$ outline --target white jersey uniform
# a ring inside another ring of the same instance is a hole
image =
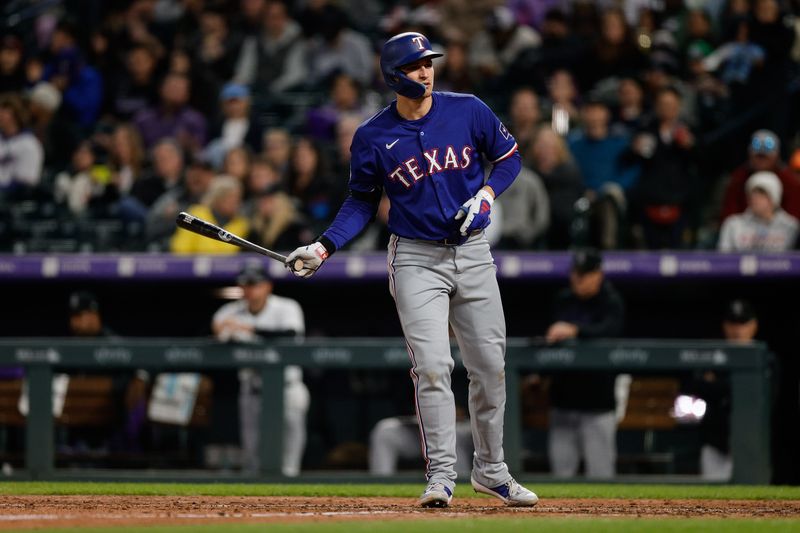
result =
[[[223,305],[214,315],[213,322],[218,324],[226,320],[234,319],[240,325],[252,326],[256,331],[252,333],[239,331],[231,332],[223,329],[218,335],[219,341],[260,342],[258,331],[293,332],[302,336],[305,332],[304,315],[299,303],[292,299],[274,295],[269,296],[263,309],[255,315],[248,310],[246,301],[240,300]],[[310,395],[303,381],[301,367],[289,365],[285,368],[284,409],[284,430],[282,472],[288,476],[295,476],[299,473],[306,440],[305,420],[310,401]],[[258,471],[258,433],[260,413],[260,398],[261,378],[251,369],[240,370],[240,400],[241,437],[245,470],[253,472]]]

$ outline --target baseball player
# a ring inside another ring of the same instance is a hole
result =
[[[301,258],[304,266],[296,274],[306,278],[314,274],[328,257],[358,234],[374,216],[383,190],[391,201],[388,224],[391,234],[388,258],[390,290],[395,302],[409,352],[417,413],[428,484],[418,503],[424,507],[448,507],[456,481],[456,414],[450,379],[454,364],[450,351],[448,320],[455,334],[470,378],[469,406],[475,450],[471,478],[473,488],[515,506],[535,506],[539,497],[513,480],[503,459],[505,321],[493,260],[484,232],[495,197],[510,185],[522,166],[516,142],[492,111],[475,96],[433,91],[434,73],[431,59],[443,55],[433,51],[426,36],[411,32],[394,36],[382,46],[381,67],[386,84],[397,94],[396,100],[358,127],[351,146],[350,193],[329,228],[313,244],[295,249],[286,260],[288,265]],[[483,161],[494,165],[485,181]]]
[[[243,292],[242,299],[223,305],[212,317],[212,329],[216,338],[224,342],[258,343],[269,337],[302,336],[305,331],[304,315],[300,305],[294,300],[273,294],[273,284],[264,266],[259,262],[252,262],[243,267],[236,280]],[[284,370],[284,431],[282,473],[286,476],[293,477],[299,475],[306,441],[306,416],[310,401],[309,392],[302,379],[302,368],[289,364]],[[251,368],[244,368],[239,371],[240,389],[239,401],[240,423],[240,433],[243,456],[243,470],[254,474],[259,470],[258,453],[259,424],[261,405],[261,379]]]

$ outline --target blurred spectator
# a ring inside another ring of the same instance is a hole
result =
[[[738,84],[743,86],[749,83],[752,71],[764,64],[765,52],[762,47],[750,41],[749,34],[750,28],[746,19],[741,19],[735,27],[735,34],[730,36],[730,40],[715,50],[703,60],[703,65],[706,70],[718,72],[719,79],[726,85]]]
[[[107,80],[109,85],[107,97],[109,110],[116,118],[123,120],[129,120],[137,113],[155,104],[158,98],[157,81],[157,59],[154,52],[145,45],[137,45],[127,52],[125,59],[125,70],[112,79]]]
[[[235,11],[234,17],[231,26],[237,29],[246,38],[256,36],[261,32],[264,18],[264,12],[267,2],[266,0],[241,0],[237,3],[239,9]]]
[[[44,156],[44,167],[47,169],[62,168],[68,164],[72,152],[82,136],[78,127],[67,118],[61,107],[62,95],[52,84],[45,82],[39,82],[28,93],[28,105],[31,119],[30,124],[31,130],[43,146]]]
[[[598,241],[594,244],[604,249],[614,249],[619,247],[621,236],[621,227],[626,219],[627,205],[627,194],[636,183],[640,170],[636,160],[630,149],[630,137],[626,135],[615,135],[610,132],[610,111],[606,105],[599,100],[586,102],[581,108],[582,127],[570,136],[569,147],[582,174],[587,191],[586,195],[593,204],[592,208],[598,228]]]
[[[583,179],[569,152],[565,140],[547,126],[541,126],[534,137],[528,159],[532,161],[534,171],[542,178],[550,200],[550,222],[547,237],[547,244],[549,249],[567,249],[571,243],[571,229],[575,204],[584,192]]]
[[[639,181],[633,192],[635,207],[639,212],[639,219],[643,232],[643,242],[648,249],[679,248],[684,244],[683,233],[687,226],[690,217],[685,208],[690,197],[693,175],[692,151],[695,141],[690,129],[680,118],[682,96],[675,88],[665,88],[659,92],[656,100],[653,119],[634,138],[632,147],[639,158],[642,170]]]
[[[87,64],[77,43],[77,29],[73,24],[63,20],[56,27],[52,35],[49,49],[51,58],[44,67],[42,79],[51,83],[62,93],[64,106],[71,118],[88,131],[94,123],[98,116],[102,105],[103,93],[103,81],[97,71]]]
[[[525,148],[529,146],[541,122],[541,112],[539,104],[539,98],[536,92],[532,88],[526,87],[521,87],[513,92],[511,99],[509,110],[509,129],[520,147]]]
[[[318,145],[309,138],[301,138],[294,145],[290,159],[290,165],[288,177],[288,193],[298,201],[303,211],[307,216],[314,229],[322,229],[332,214],[331,180],[325,160]]]
[[[189,79],[191,89],[188,102],[189,106],[200,113],[207,120],[216,117],[219,111],[219,106],[218,102],[221,85],[213,76],[211,72],[196,65],[191,51],[183,48],[174,48],[167,59],[167,71],[183,75]]]
[[[206,146],[205,151],[206,156],[215,167],[219,167],[230,149],[246,146],[253,152],[258,152],[261,148],[263,132],[259,120],[252,110],[249,90],[246,86],[233,83],[224,86],[220,94],[223,115],[222,120],[215,125],[211,132],[212,141]]]
[[[249,216],[253,213],[254,209],[253,203],[258,194],[270,188],[274,185],[281,185],[280,176],[272,163],[262,156],[253,159],[251,164],[249,173],[246,179],[244,195],[246,203],[243,209],[243,213]]]
[[[729,89],[720,79],[709,72],[705,67],[704,61],[710,52],[710,45],[704,42],[695,42],[687,49],[687,89],[691,97],[688,107],[691,111],[691,118],[700,135],[718,128],[722,127],[727,119]]]
[[[339,7],[324,1],[318,10],[312,3],[303,15],[306,24],[312,19],[311,23],[317,31],[310,34],[308,48],[309,82],[314,86],[319,87],[338,73],[345,73],[365,87],[370,85],[372,79],[374,55],[369,41],[364,35],[347,27],[347,16]]]
[[[262,28],[259,34],[248,37],[243,44],[235,67],[234,82],[249,85],[256,96],[263,97],[287,91],[300,85],[306,80],[309,73],[305,55],[305,45],[302,38],[300,26],[290,18],[285,3],[278,0],[268,0],[263,11]]]
[[[643,121],[645,116],[644,99],[644,93],[641,84],[636,78],[630,77],[624,77],[619,81],[617,91],[617,103],[613,113],[612,126],[615,129],[630,135],[639,130],[643,125]]]
[[[169,190],[179,187],[185,170],[184,156],[180,146],[172,139],[163,139],[156,144],[152,151],[152,160],[153,166],[152,170],[147,176],[133,182],[129,196],[123,198],[121,203],[126,217],[136,220],[144,221],[148,210],[160,196]]]
[[[19,92],[25,87],[26,81],[23,59],[23,49],[21,40],[17,36],[10,34],[5,34],[0,41],[0,93],[13,92]]]
[[[79,217],[89,215],[91,206],[106,200],[106,188],[110,182],[111,174],[110,170],[105,164],[98,164],[94,145],[89,141],[85,141],[79,144],[72,157],[72,164],[70,170],[59,173],[55,178],[53,196],[57,202],[66,204],[72,214]]]
[[[331,82],[330,93],[327,101],[320,106],[310,109],[306,116],[305,133],[318,141],[329,142],[334,140],[336,124],[343,115],[350,114],[358,117],[363,121],[371,115],[373,110],[368,109],[363,105],[362,88],[356,80],[347,74],[342,73],[334,76]]]
[[[264,134],[263,143],[263,152],[266,159],[273,164],[281,177],[285,179],[289,171],[289,164],[292,148],[292,139],[287,129],[277,127],[268,129]]]
[[[523,250],[538,248],[547,231],[550,220],[550,209],[548,195],[541,178],[524,165],[517,176],[508,189],[509,194],[502,195],[498,200],[501,207],[501,227],[498,248],[506,249]]]
[[[252,156],[247,147],[242,146],[229,150],[226,154],[223,163],[221,173],[234,177],[244,186],[249,175]]]
[[[485,23],[485,29],[472,38],[469,51],[469,62],[472,67],[477,70],[481,78],[492,78],[502,75],[524,51],[538,47],[541,43],[541,39],[537,32],[531,27],[517,23],[513,12],[507,6],[497,6],[489,14]]]
[[[253,201],[253,212],[250,218],[250,229],[249,240],[264,247],[275,250],[289,250],[312,242],[315,236],[308,227],[303,218],[287,194],[277,185],[273,185],[255,194]]]
[[[349,176],[351,154],[350,149],[355,132],[362,122],[361,118],[350,114],[341,116],[336,126],[335,151],[335,162],[333,176],[335,181],[345,182],[344,176]]]
[[[43,148],[36,136],[27,129],[28,119],[26,111],[19,97],[13,94],[0,95],[0,197],[24,196],[29,193],[40,183],[43,163]]]
[[[571,372],[553,376],[550,388],[550,424],[548,448],[552,474],[562,478],[576,476],[582,458],[587,478],[606,479],[614,477],[616,456],[616,408],[615,385],[616,377],[613,373],[596,372]],[[570,277],[570,287],[559,294],[555,304],[554,322],[547,330],[545,338],[548,343],[556,343],[571,339],[589,339],[620,336],[623,331],[625,310],[623,300],[602,272],[602,256],[595,249],[580,249],[574,252]]]
[[[124,196],[129,194],[134,184],[142,177],[145,157],[142,141],[137,129],[129,123],[120,123],[114,129],[111,135],[108,148],[110,165],[112,170],[112,182],[116,188],[119,195]]]
[[[231,31],[225,13],[221,8],[210,5],[206,5],[199,15],[199,29],[189,42],[187,48],[191,52],[193,68],[205,73],[213,89],[217,90],[226,80],[230,80],[233,76],[237,57],[239,56],[242,44],[242,40],[239,34]]]
[[[95,295],[86,291],[78,291],[71,294],[69,298],[69,328],[71,336],[82,337],[102,337],[113,338],[118,336],[104,323],[101,315],[99,303]]]
[[[554,131],[561,135],[567,135],[572,127],[579,119],[579,99],[580,95],[570,72],[566,70],[558,70],[551,75],[547,83],[548,94],[542,105],[543,114],[550,122]]]
[[[796,218],[800,218],[800,180],[785,166],[780,156],[780,141],[776,134],[768,130],[761,129],[754,132],[750,140],[748,151],[748,160],[732,172],[725,193],[720,218],[724,220],[731,215],[743,212],[747,206],[747,198],[745,188],[745,183],[754,172],[767,171],[775,173],[781,182],[783,192],[781,206],[786,212]]]
[[[796,244],[798,233],[798,219],[788,214],[780,208],[782,188],[780,180],[772,171],[761,171],[754,174],[747,180],[746,185],[749,206],[744,213],[732,215],[723,221],[718,246],[719,250],[724,252],[741,251],[776,252],[791,250]]]
[[[615,7],[606,9],[601,14],[600,36],[590,50],[586,61],[580,70],[581,84],[584,89],[589,89],[601,80],[611,77],[628,76],[634,75],[644,67],[645,60],[636,43],[632,32],[621,9]]]
[[[584,43],[574,32],[565,12],[556,6],[546,12],[541,28],[541,45],[521,53],[516,66],[509,74],[513,80],[516,76],[524,83],[530,85],[541,91],[545,89],[545,81],[554,71],[572,68],[574,64],[582,63],[586,52]]]
[[[195,153],[205,145],[206,135],[206,119],[197,111],[188,106],[191,87],[189,78],[185,74],[169,73],[165,77],[161,84],[159,104],[140,110],[134,117],[134,122],[139,130],[146,148],[152,148],[159,140],[169,137],[175,138],[183,149],[190,153]]]
[[[158,197],[147,213],[145,232],[150,247],[161,250],[167,250],[169,245],[168,241],[175,230],[175,221],[179,212],[188,210],[190,206],[200,203],[207,192],[215,176],[213,169],[209,163],[196,159],[190,162],[186,169],[185,178],[179,185],[168,190]]]
[[[221,176],[213,179],[201,203],[190,206],[186,211],[190,214],[208,221],[236,235],[247,235],[249,229],[247,220],[239,214],[242,200],[242,183],[230,176]],[[170,241],[170,252],[181,254],[234,254],[239,252],[239,248],[233,245],[208,238],[186,230],[178,228],[173,235]]]
[[[261,262],[247,263],[237,277],[237,283],[242,291],[242,299],[223,305],[214,315],[212,321],[212,331],[219,341],[261,344],[265,339],[277,337],[302,337],[305,332],[305,324],[302,308],[295,300],[273,294],[273,283]],[[288,364],[284,370],[284,412],[282,472],[284,476],[297,476],[300,472],[306,441],[306,416],[310,402],[310,396],[302,376],[302,368]],[[240,388],[239,395],[240,432],[243,457],[243,468],[246,472],[254,474],[259,472],[259,433],[261,406],[261,377],[255,369],[244,368],[239,371]],[[264,433],[268,434],[270,428],[264,428]]]
[[[475,81],[472,71],[469,66],[468,61],[468,52],[466,43],[461,39],[449,39],[444,52],[443,64],[436,71],[436,80],[437,90],[444,91],[462,93],[469,93],[474,91]]]

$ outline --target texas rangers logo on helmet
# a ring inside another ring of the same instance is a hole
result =
[[[433,50],[429,41],[423,34],[412,32],[407,32],[396,35],[388,40],[383,46],[380,61],[382,73],[387,86],[397,93],[406,97],[415,99],[423,96],[425,92],[425,85],[412,80],[402,72],[401,67],[419,60],[427,58],[433,59],[444,55]]]

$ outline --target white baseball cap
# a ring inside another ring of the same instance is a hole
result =
[[[769,196],[774,206],[779,206],[781,202],[782,192],[782,185],[780,180],[776,174],[770,171],[759,171],[750,176],[745,185],[748,194],[753,190],[757,188],[765,192]]]

